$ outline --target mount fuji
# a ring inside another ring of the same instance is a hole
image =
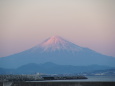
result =
[[[36,63],[38,64],[47,62],[51,62],[62,65],[68,65],[81,66],[94,65],[92,64],[102,65],[111,66],[115,67],[115,58],[110,56],[103,55],[90,49],[82,47],[79,46],[60,37],[58,36],[54,36],[52,37],[51,37],[34,47],[28,50],[12,55],[5,57],[0,58],[0,67],[5,68],[16,68],[21,66],[24,65],[32,63]]]

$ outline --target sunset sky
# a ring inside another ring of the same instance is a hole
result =
[[[0,0],[0,57],[2,57],[6,56],[26,50],[40,43],[46,39],[52,36],[57,35],[80,46],[89,48],[98,52],[109,56],[114,56],[115,58],[115,0]]]

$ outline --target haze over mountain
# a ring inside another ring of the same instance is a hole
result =
[[[54,74],[72,74],[79,73],[88,72],[86,73],[91,72],[103,70],[115,69],[115,68],[105,66],[97,65],[82,66],[78,66],[66,65],[60,65],[53,63],[49,62],[45,62],[47,63],[39,64],[31,63],[21,66],[18,68],[14,69],[10,69],[0,68],[0,74],[32,74],[39,73]]]
[[[5,68],[16,68],[21,66],[24,65],[31,63],[35,63],[40,64],[38,63],[52,62],[57,64],[66,65],[78,65],[76,66],[92,65],[94,64],[101,65],[114,66],[115,64],[115,58],[113,57],[108,56],[104,55],[101,54],[94,51],[90,49],[81,47],[66,40],[58,36],[54,36],[50,38],[48,38],[48,39],[44,41],[40,44],[30,49],[20,53],[5,57],[0,58],[0,67]]]

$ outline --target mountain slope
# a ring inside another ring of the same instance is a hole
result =
[[[30,49],[20,53],[5,57],[1,58],[0,59],[0,67],[7,68],[16,68],[22,65],[24,65],[30,63],[35,63],[39,64],[37,63],[53,62],[58,64],[67,65],[90,65],[95,64],[102,65],[115,66],[115,58],[113,57],[103,55],[94,51],[90,49],[81,47],[70,42],[65,40],[62,38],[58,36],[54,36],[46,40],[40,44]]]

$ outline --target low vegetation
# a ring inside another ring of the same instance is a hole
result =
[[[0,75],[0,81],[35,81],[48,80],[62,80],[75,79],[87,79],[87,77],[78,75],[46,75],[48,74],[44,75],[37,74],[34,74],[30,75]]]
[[[38,75],[0,75],[0,81],[36,81],[43,80],[41,79],[43,78]]]

